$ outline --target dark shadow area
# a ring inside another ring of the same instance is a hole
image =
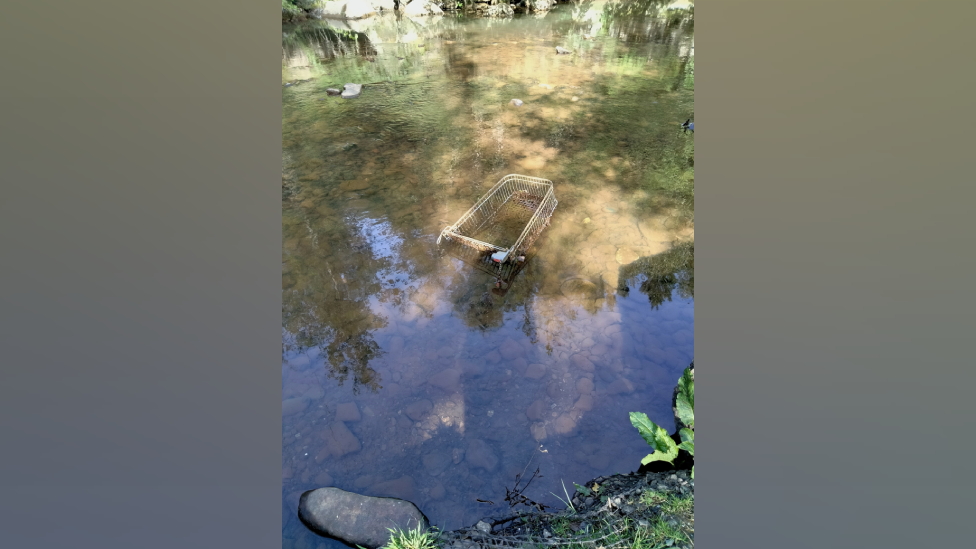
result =
[[[654,256],[642,257],[631,263],[620,268],[618,291],[625,295],[631,290],[630,285],[636,286],[639,292],[647,296],[653,308],[657,308],[666,301],[670,301],[675,293],[682,298],[694,299],[694,242],[675,244],[670,250]]]

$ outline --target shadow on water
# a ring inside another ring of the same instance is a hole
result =
[[[313,487],[332,485],[366,494],[402,497],[416,502],[438,527],[458,528],[501,509],[476,500],[502,501],[516,473],[541,468],[526,497],[559,507],[560,484],[636,469],[647,447],[628,422],[627,411],[644,411],[656,422],[669,425],[671,388],[693,356],[694,135],[681,132],[680,123],[693,115],[693,16],[687,11],[667,11],[661,2],[559,4],[548,14],[503,21],[452,16],[419,20],[391,15],[358,22],[315,21],[283,27],[282,216],[283,547],[334,547],[333,543],[310,535],[295,516],[298,494]],[[552,179],[559,204],[548,227],[521,264],[498,280],[475,259],[436,246],[437,235],[509,172]],[[347,101],[325,93],[348,82],[365,83],[361,97]],[[556,44],[574,50],[572,55],[555,55]]]

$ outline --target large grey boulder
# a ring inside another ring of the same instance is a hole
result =
[[[375,15],[376,11],[369,0],[340,0],[338,1],[326,2],[322,9],[322,17],[332,19],[358,19]]]
[[[404,15],[412,17],[416,17],[432,15],[438,15],[443,14],[443,10],[435,3],[428,0],[412,0],[405,8],[401,8]]]
[[[487,17],[514,17],[514,9],[511,5],[507,4],[497,4],[489,7],[486,13]]]
[[[320,535],[336,539],[352,546],[361,546],[367,549],[377,549],[388,543],[390,535],[388,528],[400,529],[404,531],[419,526],[423,529],[429,528],[429,522],[426,516],[411,502],[395,498],[369,497],[332,487],[328,487],[304,492],[300,498],[298,511],[300,520],[310,529]]]
[[[544,12],[552,9],[556,4],[555,0],[528,0],[528,4],[532,11],[537,12]]]

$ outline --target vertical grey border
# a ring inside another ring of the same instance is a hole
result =
[[[280,191],[275,185],[280,167],[280,20],[272,3],[167,1],[146,3],[5,3],[0,18],[2,54],[0,161],[3,287],[0,297],[0,430],[3,434],[0,481],[0,547],[279,548],[281,536],[280,417]]]
[[[968,489],[973,483],[968,418],[972,418],[973,357],[965,348],[972,334],[973,276],[971,213],[972,197],[971,142],[964,128],[972,127],[970,42],[973,2],[948,2],[923,8],[910,2],[845,1],[696,1],[697,164],[696,183],[696,365],[698,384],[697,547],[893,547],[964,546]]]

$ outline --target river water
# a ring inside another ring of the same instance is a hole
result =
[[[497,20],[451,15],[417,20],[390,15],[359,22],[314,21],[282,27],[282,275],[283,545],[304,548],[343,547],[309,532],[296,518],[297,501],[303,491],[323,486],[411,500],[441,529],[454,529],[509,510],[503,499],[518,473],[541,471],[524,495],[543,504],[561,507],[562,490],[600,475],[636,470],[649,448],[629,422],[628,412],[640,411],[672,431],[671,392],[682,370],[694,359],[694,136],[679,125],[693,115],[693,16],[687,11],[669,11],[647,2],[562,4],[546,15]],[[457,220],[492,185],[511,172],[552,180],[558,207],[518,274],[496,289],[495,278],[436,243],[440,230]],[[326,94],[348,82],[365,84],[359,98],[343,99]],[[558,56],[556,46],[573,51]]]

